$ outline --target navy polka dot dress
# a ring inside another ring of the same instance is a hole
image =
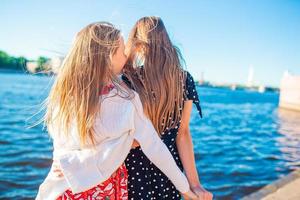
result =
[[[140,147],[138,147],[131,150],[125,161],[126,166],[128,171],[128,187],[129,199],[135,200],[170,199],[170,200],[175,199],[179,200],[181,197],[180,193],[166,176],[148,159],[142,151]],[[179,124],[173,129],[165,130],[162,135],[161,140],[166,144],[168,148],[175,160],[179,168],[183,171],[183,167],[179,157],[178,151],[176,145],[176,137],[178,133],[178,129],[180,124]],[[184,85],[185,91],[184,100],[192,100],[196,107],[201,118],[202,114],[199,100],[194,81],[192,76],[187,72],[186,75],[186,84]],[[122,78],[126,82],[126,78]]]

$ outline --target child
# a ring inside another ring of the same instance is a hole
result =
[[[199,98],[193,78],[190,73],[184,70],[185,63],[180,51],[171,41],[163,21],[160,17],[152,16],[146,16],[138,20],[135,24],[130,33],[127,45],[128,59],[123,70],[125,82],[138,93],[143,104],[144,111],[159,134],[161,139],[167,146],[176,162],[178,167],[184,171],[190,184],[192,191],[204,200],[211,200],[213,195],[204,189],[199,180],[194,155],[192,139],[189,126],[192,108],[192,104],[195,104],[200,118],[202,115]],[[180,193],[171,181],[166,181],[168,178],[162,173],[160,169],[154,166],[144,154],[140,147],[138,147],[130,151],[125,162],[128,174],[128,195],[130,199],[140,199],[143,195],[151,194],[151,198],[156,199],[167,197],[174,200],[181,200]],[[145,173],[148,175],[141,177],[139,181],[137,179],[139,173]],[[151,179],[157,179],[153,183]],[[130,156],[134,153],[135,157]]]
[[[124,53],[124,42],[119,30],[109,23],[103,22],[97,22],[89,25],[79,32],[72,48],[65,60],[58,74],[55,82],[49,94],[45,122],[48,126],[48,130],[53,139],[54,150],[53,155],[54,162],[58,162],[63,173],[61,177],[56,177],[53,167],[39,189],[37,199],[88,199],[92,198],[107,199],[128,199],[127,186],[127,173],[124,161],[131,148],[132,143],[135,139],[140,145],[145,154],[174,184],[179,191],[190,198],[198,198],[191,190],[187,179],[177,166],[173,158],[167,148],[160,139],[151,122],[144,114],[142,105],[138,95],[123,84],[118,77],[126,61],[126,57]]]

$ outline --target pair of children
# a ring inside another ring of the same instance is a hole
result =
[[[150,120],[144,114],[143,107],[138,94],[123,84],[119,77],[126,61],[125,48],[124,42],[119,30],[109,23],[103,22],[99,22],[88,25],[77,34],[75,41],[58,74],[49,95],[45,120],[49,133],[53,139],[53,157],[54,163],[58,163],[64,176],[56,176],[52,167],[44,182],[40,186],[37,199],[87,199],[91,198],[108,199],[128,199],[127,192],[127,174],[124,161],[134,141],[138,142],[146,156],[169,178],[180,192],[186,196],[193,199],[198,197],[191,191],[186,177],[177,166],[172,156],[158,135]]]

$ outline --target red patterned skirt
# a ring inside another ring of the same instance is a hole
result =
[[[80,193],[74,194],[73,194],[71,190],[69,190],[65,191],[62,195],[57,198],[57,200],[78,200],[85,199],[83,200],[89,199],[110,200],[127,200],[128,198],[128,192],[127,188],[128,182],[127,178],[128,178],[127,170],[125,164],[122,164],[111,177],[102,183],[86,191]]]

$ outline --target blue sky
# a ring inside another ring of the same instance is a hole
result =
[[[205,80],[221,83],[246,83],[249,67],[252,66],[254,70],[254,83],[259,84],[278,86],[282,75],[286,69],[296,74],[300,74],[300,0],[226,0],[170,1],[146,0],[140,1],[132,0],[128,1],[72,0],[59,1],[55,0],[48,1],[28,0],[21,1],[13,0],[0,0],[0,49],[16,56],[24,56],[34,59],[41,55],[49,56],[64,55],[68,50],[76,32],[89,23],[96,21],[110,21],[122,30],[126,39],[130,29],[139,18],[148,15],[161,16],[175,45],[179,46],[185,58],[188,70],[194,75],[195,79],[199,79],[203,71]]]

